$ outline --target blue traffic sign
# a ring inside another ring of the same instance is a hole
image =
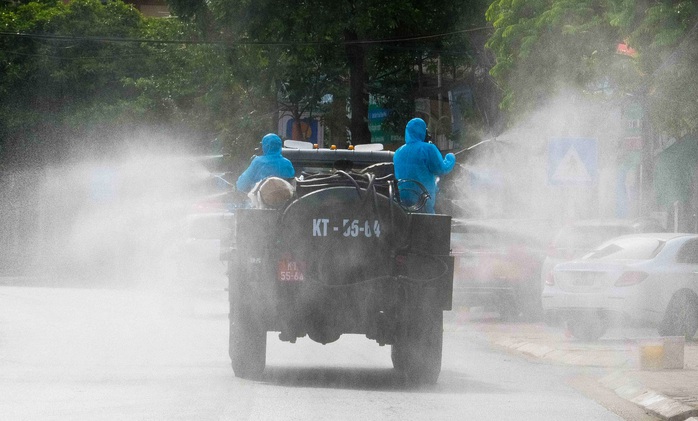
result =
[[[596,184],[598,179],[598,143],[596,139],[588,138],[553,138],[548,143],[548,184],[555,186],[592,186]]]

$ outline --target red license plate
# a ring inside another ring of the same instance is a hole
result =
[[[300,282],[304,281],[305,266],[305,262],[301,261],[285,259],[281,259],[278,264],[277,278],[280,282],[291,283]]]

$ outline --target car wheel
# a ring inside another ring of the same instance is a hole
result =
[[[561,316],[557,312],[553,311],[545,311],[543,314],[543,321],[547,326],[552,327],[559,327],[564,325],[564,321]]]
[[[665,336],[684,336],[687,340],[691,340],[695,335],[698,330],[698,297],[688,292],[684,291],[675,294],[670,301],[662,321],[659,328],[660,335]]]
[[[572,335],[576,338],[585,341],[596,341],[605,334],[609,326],[609,322],[606,317],[593,315],[581,316],[567,320],[567,328]]]
[[[497,299],[496,303],[499,314],[502,321],[508,322],[512,322],[517,321],[521,313],[521,305],[520,298],[518,299],[508,294],[501,294]]]
[[[544,320],[544,314],[542,306],[542,293],[538,279],[534,279],[534,281],[528,283],[528,288],[521,292],[522,300],[521,311],[523,320],[529,322],[539,322]]]

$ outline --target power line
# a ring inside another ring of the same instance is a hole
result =
[[[107,42],[105,43],[142,43],[165,44],[222,44],[222,42],[212,41],[177,40],[140,39],[136,38],[108,37],[76,36],[70,36],[50,34],[17,33],[9,32],[0,32],[0,36],[4,36],[25,39],[56,41],[69,41],[73,42],[78,41]]]
[[[0,52],[4,54],[18,56],[40,58],[46,58],[60,60],[71,60],[75,61],[82,60],[99,60],[119,58],[119,59],[128,58],[135,58],[148,57],[154,54],[163,54],[162,52],[158,51],[134,54],[130,53],[107,55],[79,56],[63,56],[47,53],[43,53],[39,52],[35,53],[27,53],[9,50],[0,48]]]
[[[0,36],[28,39],[55,41],[85,41],[115,43],[136,43],[202,45],[222,45],[226,46],[245,45],[270,46],[297,46],[330,45],[361,45],[398,43],[441,38],[471,32],[486,30],[491,30],[490,26],[486,26],[443,33],[408,37],[368,40],[336,41],[256,41],[243,39],[235,41],[180,40],[114,37],[86,36],[77,36],[12,32],[0,31]]]
[[[485,27],[480,27],[438,34],[420,36],[412,37],[394,38],[379,40],[364,40],[343,42],[342,44],[350,45],[351,44],[379,44],[384,43],[405,42],[428,39],[440,38],[449,36],[454,35],[484,30],[493,29],[488,26],[483,26]]]

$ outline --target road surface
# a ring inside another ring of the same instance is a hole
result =
[[[445,327],[443,369],[437,386],[407,386],[391,367],[389,347],[382,347],[360,335],[343,335],[338,342],[322,346],[303,337],[295,344],[282,343],[273,332],[268,334],[267,369],[259,382],[234,378],[227,353],[227,297],[225,291],[193,292],[184,296],[163,294],[159,291],[12,287],[3,285],[0,289],[0,418],[4,420],[423,420],[477,419],[520,420],[554,420],[567,419],[610,420],[634,417],[616,408],[614,413],[597,402],[612,407],[592,379],[605,374],[601,369],[550,365],[517,356],[491,346],[480,331],[467,323],[448,322]]]

